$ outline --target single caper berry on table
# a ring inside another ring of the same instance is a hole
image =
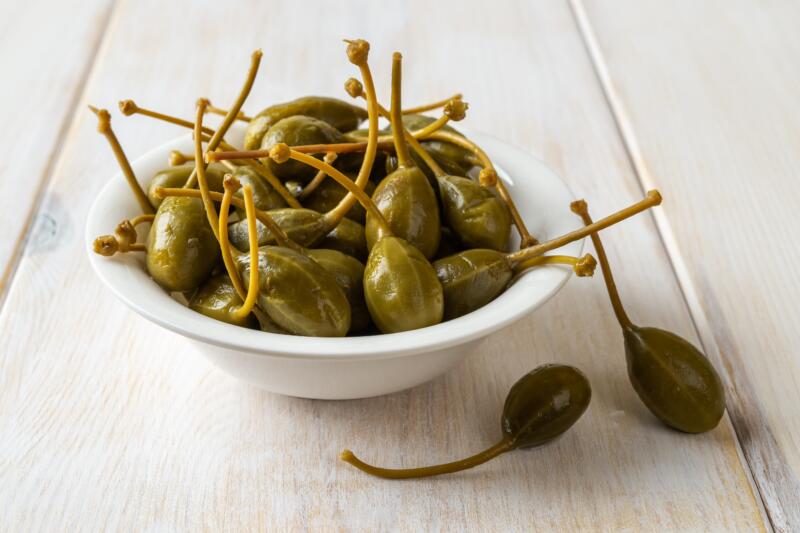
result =
[[[708,358],[687,340],[671,332],[658,328],[637,326],[629,318],[622,304],[601,239],[594,231],[591,236],[600,264],[607,289],[616,317],[622,329],[629,377],[635,390],[642,401],[653,414],[668,426],[689,433],[699,433],[711,430],[717,426],[725,411],[725,395],[721,380]],[[575,201],[571,207],[587,225],[592,223],[586,201]]]
[[[500,426],[502,437],[496,444],[477,454],[457,461],[428,467],[397,469],[375,467],[360,460],[349,450],[345,450],[340,454],[341,459],[368,474],[387,479],[404,479],[426,477],[457,472],[478,466],[504,453],[515,450],[536,447],[551,441],[566,432],[579,420],[590,404],[592,393],[588,379],[579,369],[570,366],[558,364],[547,364],[538,367],[524,376],[511,387],[504,404]]]

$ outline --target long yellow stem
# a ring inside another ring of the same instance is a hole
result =
[[[244,84],[236,100],[227,113],[218,129],[215,131],[208,143],[207,152],[215,151],[239,113],[244,102],[249,94],[256,77],[262,56],[262,50],[256,49],[251,56],[251,64]],[[193,186],[194,178],[197,172],[193,172],[187,181],[187,187]],[[205,104],[202,108],[205,109]]]
[[[89,105],[90,110],[98,117],[98,132],[102,134],[108,142],[115,156],[124,176],[140,207],[143,212],[150,214],[156,212],[138,181],[128,160],[111,126],[111,121],[109,112],[104,109],[98,109]]]
[[[314,178],[305,186],[299,196],[300,201],[305,199],[313,193],[325,179],[327,175],[324,171],[318,171]],[[333,153],[326,153],[323,160],[331,165],[337,158],[339,154]]]
[[[604,280],[615,315],[621,327],[625,329],[633,328],[634,326],[627,314],[621,301],[615,281],[613,277],[607,256],[601,240],[597,232],[592,232],[591,238],[600,263]],[[571,204],[571,210],[580,216],[587,227],[591,226],[593,222],[588,210],[588,204],[583,200],[579,200]]]
[[[242,190],[244,198],[249,237],[250,255],[250,268],[249,285],[246,297],[242,306],[233,312],[237,318],[244,318],[250,313],[255,305],[257,299],[259,287],[259,273],[258,266],[259,254],[254,202],[252,189],[250,185],[245,185]]]
[[[235,264],[232,251],[233,247],[229,242],[228,227],[228,218],[231,200],[238,187],[238,180],[232,179],[227,175],[224,184],[224,193],[222,196],[217,232],[219,239],[221,254],[226,270],[236,292],[243,301],[246,299],[247,295]]]
[[[359,68],[368,97],[367,101],[368,119],[369,124],[367,145],[363,161],[355,182],[359,190],[363,192],[371,173],[377,151],[378,125],[379,119],[377,105],[377,99],[373,80],[368,61],[369,44],[361,39],[353,41],[348,41],[347,54],[351,62]],[[325,215],[329,224],[335,225],[344,217],[355,204],[358,197],[351,191],[334,208]]]
[[[644,199],[598,221],[546,242],[529,247],[507,255],[507,259],[512,266],[528,259],[542,255],[547,252],[556,249],[606,228],[661,203],[662,198],[658,190],[649,190]]]
[[[583,277],[592,276],[596,267],[597,262],[591,254],[586,254],[580,258],[571,256],[559,255],[551,255],[535,257],[521,262],[515,265],[513,273],[518,274],[533,267],[551,264],[559,264],[571,266],[578,277]]]
[[[202,130],[202,123],[205,112],[205,106],[202,101],[197,105],[196,120],[194,130],[195,168],[192,174],[196,173],[198,184],[208,221],[218,242],[220,238],[219,225],[219,221],[216,209],[209,195],[210,191],[208,185],[205,172],[206,164],[203,154],[201,134]]]
[[[377,467],[366,463],[356,457],[352,451],[345,449],[340,455],[340,459],[368,474],[385,479],[405,479],[427,477],[456,472],[475,467],[513,449],[510,439],[505,438],[499,442],[485,450],[467,458],[452,462],[433,466],[404,469],[393,469]]]
[[[372,200],[357,184],[352,181],[344,174],[334,167],[309,155],[291,150],[284,144],[280,144],[273,147],[274,154],[288,151],[288,157],[313,167],[318,170],[323,171],[345,188],[357,199],[371,215],[375,217],[376,221],[385,235],[392,235],[392,232],[387,222]]]
[[[300,249],[299,245],[290,239],[286,233],[267,212],[255,208],[255,217],[266,226],[270,231],[279,245],[295,249]],[[157,187],[154,192],[157,197],[162,198],[171,196],[184,197],[201,198],[201,192],[195,189],[175,188],[167,188]],[[230,200],[231,204],[240,209],[246,209],[243,200],[234,196]],[[218,192],[210,191],[209,196],[213,201],[222,202],[224,198],[223,194]]]
[[[391,118],[392,131],[397,159],[398,167],[402,168],[415,166],[408,150],[403,133],[404,129],[401,115],[402,103],[402,56],[398,51],[393,54],[391,86],[391,106],[390,110]]]
[[[222,109],[215,106],[208,99],[204,99],[207,103],[206,110],[207,112],[219,115],[226,116],[229,112],[229,110]],[[243,111],[239,111],[235,118],[240,121],[247,122],[251,122],[252,118],[246,115]]]
[[[417,114],[429,111],[445,106],[453,100],[459,100],[463,99],[463,95],[461,93],[457,93],[457,94],[445,99],[414,107],[403,109],[402,114]]]
[[[301,204],[289,192],[278,178],[272,173],[270,169],[258,161],[251,160],[247,158],[242,158],[241,163],[251,167],[269,183],[287,203],[288,207],[301,208]],[[195,123],[190,121],[137,106],[132,100],[125,100],[120,102],[120,108],[125,115],[139,114],[190,129],[195,130]],[[178,151],[173,151],[170,155],[170,164],[174,165],[186,162],[185,156]],[[203,140],[208,141],[209,148],[211,140],[216,133],[213,129],[202,126]],[[217,147],[229,152],[234,152],[238,149],[221,139]],[[196,182],[196,173],[194,170],[184,186],[188,188],[194,186]],[[207,149],[211,152],[205,155],[209,162],[217,160],[213,157],[216,152]],[[221,158],[218,160],[227,159],[235,159],[233,158]],[[262,157],[268,157],[265,153]],[[202,98],[200,101],[206,102]]]

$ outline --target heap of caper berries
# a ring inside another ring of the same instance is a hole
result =
[[[367,109],[336,98],[309,96],[270,106],[251,118],[241,112],[261,62],[261,51],[254,52],[247,78],[235,102],[227,110],[214,107],[208,99],[198,99],[194,122],[140,107],[130,99],[119,103],[123,115],[139,114],[194,130],[194,154],[171,153],[169,166],[153,175],[145,191],[140,185],[112,129],[108,110],[91,107],[142,212],[119,223],[113,234],[96,238],[93,248],[97,254],[144,253],[147,272],[165,291],[182,294],[193,311],[233,325],[288,335],[337,337],[414,330],[461,317],[495,300],[522,272],[547,264],[566,264],[579,276],[592,276],[598,262],[589,253],[580,258],[546,253],[587,236],[591,236],[615,314],[622,328],[630,380],[645,405],[666,425],[695,434],[715,428],[724,413],[724,392],[718,375],[705,356],[687,341],[665,330],[635,326],[624,312],[598,231],[661,203],[659,191],[649,191],[643,200],[593,223],[584,200],[569,206],[585,222],[583,228],[541,243],[530,233],[486,152],[449,124],[464,119],[468,106],[459,95],[410,109],[401,107],[402,56],[395,52],[392,63],[391,100],[388,110],[378,102],[368,60],[369,44],[362,40],[346,41],[347,56],[361,76],[345,81],[348,95],[365,100]],[[562,434],[580,418],[592,398],[589,382],[577,368],[550,363],[527,373],[511,388],[502,414],[502,438],[496,445],[469,458],[434,467],[400,470],[373,467],[346,450],[340,457],[365,472],[388,478],[423,477],[470,468],[509,450],[538,446]],[[228,143],[224,137],[235,120],[248,123],[243,148]],[[215,130],[202,124],[209,112],[225,117]],[[136,226],[150,224],[145,242],[140,242]],[[512,226],[519,236],[520,249],[510,250]],[[387,130],[378,130],[381,117],[390,121]],[[436,119],[420,113],[442,110]]]

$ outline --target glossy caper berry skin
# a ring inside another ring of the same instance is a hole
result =
[[[236,317],[233,312],[242,305],[243,301],[237,293],[229,277],[224,274],[212,277],[201,285],[189,301],[189,308],[211,318],[234,325],[254,329],[259,329],[259,322],[252,313],[244,317]]]
[[[442,226],[439,247],[435,256],[434,259],[441,259],[449,256],[464,250],[464,247],[454,232],[448,226]]]
[[[264,211],[268,211],[288,206],[282,196],[261,176],[251,167],[245,166],[241,166],[236,168],[233,174],[237,177],[242,187],[249,185],[253,193],[254,206],[258,209]],[[240,214],[240,218],[245,219],[245,209],[236,208],[236,211]],[[233,193],[237,197],[243,199],[242,188]]]
[[[278,326],[295,335],[322,337],[342,337],[350,330],[351,317],[350,304],[334,276],[312,259],[303,253],[279,246],[264,246],[259,248],[258,260],[259,280],[258,304]],[[250,263],[247,254],[236,257],[237,265],[243,280],[249,278]]]
[[[513,276],[513,272],[504,253],[489,249],[471,249],[434,261],[433,266],[442,285],[444,297],[444,320],[450,320],[462,316],[484,306],[499,296],[507,287]]]
[[[372,198],[381,213],[388,223],[393,235],[400,237],[419,249],[427,259],[434,256],[438,248],[441,231],[441,226],[438,202],[428,180],[417,166],[399,169],[384,178],[376,188]],[[377,220],[368,213],[365,228],[368,248],[371,249],[384,235]]]
[[[351,307],[351,325],[348,333],[359,332],[366,328],[371,322],[364,295],[363,280],[365,267],[360,261],[349,255],[332,249],[319,248],[306,250],[305,253],[332,275],[344,292]]]
[[[295,115],[283,119],[273,124],[262,138],[261,149],[268,149],[277,144],[284,143],[289,146],[297,146],[319,144],[327,144],[343,142],[344,138],[340,131],[326,122],[309,116]],[[315,176],[316,170],[309,166],[297,161],[291,160],[279,163],[270,158],[266,158],[261,161],[268,166],[277,177],[283,180],[309,181]],[[317,158],[322,159],[321,155]]]
[[[272,125],[285,118],[297,115],[303,115],[323,121],[340,131],[348,131],[356,129],[367,117],[367,111],[345,101],[334,98],[315,96],[306,96],[287,102],[273,105],[263,110],[254,117],[249,124],[245,135],[244,146],[246,150],[261,148],[263,137]]]
[[[168,197],[160,204],[150,228],[146,243],[146,265],[148,273],[165,290],[183,292],[195,289],[210,276],[220,256],[220,249],[213,232],[207,221],[206,213],[201,200],[197,198],[179,197]]]
[[[269,214],[278,225],[286,232],[290,239],[303,246],[308,247],[315,246],[328,232],[328,224],[321,213],[309,209],[297,208],[283,208],[269,211]],[[243,251],[249,250],[248,226],[245,220],[241,220],[228,226],[229,239],[234,246]],[[274,237],[265,225],[258,221],[257,226],[258,239],[259,245],[270,244],[274,243]]]
[[[432,266],[417,248],[399,237],[384,237],[373,246],[366,264],[364,279],[364,294],[371,317],[378,328],[384,333],[390,333],[411,330],[438,324],[443,319],[444,301],[442,287]]]
[[[347,190],[332,179],[329,178],[320,183],[317,188],[302,201],[304,207],[310,209],[323,213],[327,212],[336,207],[347,194]],[[356,203],[348,212],[345,216],[350,219],[363,224],[365,223],[366,211],[362,205]],[[372,182],[367,181],[364,187],[364,191],[371,196],[374,192],[375,186]],[[349,177],[354,178],[351,174]]]
[[[629,378],[636,392],[651,412],[668,426],[689,433],[701,433],[715,428],[725,412],[725,393],[719,376],[707,358],[693,345],[684,339],[670,332],[658,328],[631,326],[623,329]]]
[[[486,248],[501,251],[507,251],[511,229],[511,217],[507,206],[488,189],[467,178],[447,175],[437,178],[444,212],[444,219],[466,248]]]
[[[347,218],[343,218],[337,226],[323,237],[317,244],[318,247],[336,250],[351,256],[361,261],[366,261],[368,253],[365,231],[365,226]]]
[[[429,152],[446,173],[458,176],[466,176],[470,169],[481,163],[476,155],[462,147],[450,143],[433,140],[427,140],[420,143]],[[416,114],[406,114],[402,118],[405,129],[409,131],[414,131],[424,128],[437,119],[426,115]],[[386,159],[385,167],[388,174],[397,168],[397,158],[391,155]],[[412,152],[412,156],[419,166],[432,178],[433,174],[416,154]],[[460,136],[464,136],[451,126],[446,125],[441,129]],[[391,133],[391,126],[386,131]]]
[[[193,163],[163,169],[155,174],[151,179],[148,185],[146,194],[153,207],[158,208],[163,200],[163,198],[155,194],[157,188],[178,188],[183,187],[194,169]],[[225,173],[225,169],[222,165],[216,164],[209,164],[206,170],[206,174],[209,190],[219,192],[223,191],[222,181]]]
[[[501,428],[505,438],[509,440],[512,448],[524,449],[541,445],[559,436],[573,426],[589,406],[592,394],[588,378],[579,370],[570,366],[558,364],[546,364],[538,367],[524,376],[513,385],[509,392],[505,403],[501,420]]]

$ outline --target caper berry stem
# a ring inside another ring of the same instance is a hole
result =
[[[520,236],[520,247],[524,248],[538,243],[537,239],[530,234],[510,194],[502,180],[498,178],[496,170],[488,155],[478,145],[466,138],[447,131],[440,130],[429,134],[422,132],[414,137],[421,139],[427,139],[443,141],[459,146],[474,153],[481,163],[482,168],[481,185],[495,187],[502,200],[507,206]]]
[[[433,466],[404,469],[392,469],[373,466],[360,460],[352,451],[346,449],[341,452],[340,459],[368,474],[385,479],[405,479],[427,477],[457,472],[475,467],[488,461],[503,453],[513,450],[513,441],[507,437],[492,446],[472,456],[456,461]]]
[[[327,175],[324,171],[318,171],[314,177],[303,189],[299,196],[301,201],[307,198],[310,194],[314,192],[324,180]],[[337,159],[338,155],[334,152],[327,152],[323,158],[324,161],[331,164]]]
[[[445,106],[455,100],[463,100],[463,94],[457,93],[452,96],[441,100],[400,110],[402,114],[417,114],[433,110]],[[345,83],[345,90],[352,98],[365,97],[363,87],[359,81],[353,78],[349,78]],[[382,115],[389,119],[390,112],[381,106],[379,106]]]
[[[259,254],[256,221],[254,214],[255,205],[254,204],[252,188],[250,185],[244,185],[242,192],[244,197],[250,252],[250,267],[249,284],[246,297],[242,306],[235,310],[233,314],[237,318],[244,318],[251,312],[255,305],[258,294],[259,285],[258,252]]]
[[[151,222],[155,219],[155,214],[142,214],[131,219],[127,219],[120,222],[115,229],[114,235],[106,235],[96,238],[93,244],[93,250],[100,255],[111,256],[117,253],[125,253],[131,251],[146,251],[145,244],[137,244],[138,235],[135,227],[142,223]]]
[[[432,122],[418,131],[417,134],[419,138],[426,138],[434,133],[439,131],[450,121],[450,117],[446,115],[442,115]]]
[[[310,155],[295,151],[290,149],[287,145],[281,143],[272,147],[270,154],[273,159],[279,163],[289,158],[306,164],[326,173],[344,187],[359,201],[370,214],[374,216],[381,229],[387,235],[394,235],[387,222],[371,198],[356,184],[340,171],[326,162],[317,159]],[[325,214],[326,219],[338,221],[339,219],[337,215],[332,215],[333,210]]]
[[[202,99],[206,101],[206,112],[215,114],[225,116],[229,113],[229,110],[222,109],[215,106],[211,103],[209,99],[205,98]],[[243,111],[239,111],[235,118],[237,120],[245,122],[250,122],[253,118],[248,116]]]
[[[398,162],[398,167],[403,168],[411,167],[415,166],[408,150],[403,133],[404,130],[402,120],[401,112],[402,106],[401,102],[402,96],[401,90],[402,82],[402,55],[398,52],[393,53],[391,85],[391,105],[390,112],[393,138]]]
[[[443,107],[449,103],[454,100],[462,100],[464,96],[460,93],[457,93],[452,96],[441,100],[418,106],[414,107],[410,107],[402,110],[402,114],[416,114],[425,112],[433,110],[438,108]]]
[[[578,277],[587,277],[593,275],[597,264],[597,262],[593,256],[587,253],[581,258],[563,255],[553,255],[536,257],[520,262],[513,267],[514,274],[519,274],[524,271],[534,267],[550,264],[561,264],[571,266]]]
[[[272,186],[290,207],[299,208],[303,206],[289,192],[278,178],[264,165],[257,161],[242,157],[242,163],[252,168]],[[137,106],[132,100],[125,100],[120,102],[120,108],[125,115],[139,114],[186,128],[194,130],[195,124],[190,121]],[[170,164],[181,164],[194,158],[173,150],[170,157]],[[203,140],[210,144],[211,138],[217,133],[211,128],[203,127]],[[229,152],[236,152],[237,148],[222,140],[217,147]],[[196,182],[196,174],[194,170],[184,186],[188,188],[194,186]],[[206,158],[209,162],[217,160],[211,156],[216,153],[207,147],[210,153],[206,154]],[[238,158],[226,157],[221,159],[240,159]],[[266,153],[258,157],[268,157]]]
[[[622,304],[618,291],[603,244],[599,236],[596,232],[592,232],[590,235],[598,258],[606,287],[615,315],[620,325],[624,329],[631,329],[635,327],[629,318]],[[593,222],[588,210],[588,205],[585,200],[578,200],[571,203],[570,207],[573,212],[579,215],[587,227],[591,226]]]
[[[119,101],[118,105],[121,112],[126,116],[130,116],[137,114],[190,129],[194,129],[194,124],[190,121],[177,117],[146,108],[139,107],[134,101],[129,99]],[[214,129],[207,127],[203,127],[202,132],[207,135],[212,136],[216,133]]]
[[[437,178],[447,175],[441,167],[424,147],[420,144],[418,140],[406,130],[404,128],[404,134],[407,141],[414,151],[430,169]]]
[[[202,140],[201,136],[202,132],[202,123],[205,112],[205,103],[201,101],[197,105],[194,131],[195,167],[193,173],[197,175],[198,186],[209,223],[217,240],[220,241],[219,221],[215,206],[209,195],[209,189],[205,173],[206,163],[203,155]]]
[[[506,257],[509,262],[513,266],[523,261],[543,254],[590,235],[637,214],[661,203],[662,198],[658,190],[649,190],[644,199],[589,225],[583,227],[546,242],[539,244],[508,254]]]
[[[235,265],[232,251],[233,247],[230,243],[227,229],[229,212],[231,201],[235,192],[239,189],[240,185],[238,181],[231,175],[225,175],[223,182],[224,191],[221,204],[217,230],[216,233],[219,237],[219,241],[222,259],[226,270],[234,288],[240,298],[244,301],[247,296],[243,283]]]
[[[368,61],[369,43],[363,40],[347,41],[347,53],[349,60],[359,68],[367,94],[368,125],[368,138],[364,158],[355,181],[358,190],[362,192],[368,181],[371,173],[377,151],[378,127],[379,115],[378,117],[377,98],[374,83]],[[349,190],[348,194],[330,211],[326,215],[329,221],[340,221],[350,210],[355,204],[358,198],[353,191]]]
[[[258,49],[251,54],[251,62],[246,79],[236,99],[233,104],[229,109],[222,122],[209,141],[207,149],[210,152],[216,150],[228,130],[235,120],[251,90],[257,74],[262,56],[262,51]],[[187,183],[192,183],[192,177],[191,175]],[[205,109],[205,104],[202,109]]]
[[[152,222],[156,216],[153,214],[143,214],[135,217],[129,220],[130,224],[134,227],[142,223],[148,222]]]
[[[90,110],[98,117],[98,132],[104,136],[109,144],[121,170],[142,211],[151,215],[155,210],[141,186],[137,180],[129,161],[122,148],[111,126],[111,121],[109,112],[105,109],[98,109],[89,105]]]
[[[257,208],[255,208],[255,215],[258,221],[262,222],[270,231],[279,245],[297,250],[301,247],[289,238],[288,234],[282,229],[268,213]],[[157,197],[162,198],[171,196],[184,197],[201,198],[201,192],[195,189],[157,187],[154,192]],[[242,200],[234,196],[230,199],[230,203],[238,208],[246,210],[246,206]],[[216,202],[222,202],[224,198],[223,194],[213,191],[209,191],[209,197]]]
[[[177,150],[172,150],[170,153],[169,159],[168,161],[170,166],[177,166],[182,165],[191,160],[193,160],[193,156],[194,155],[190,156],[181,152]]]
[[[115,235],[104,235],[96,238],[93,242],[93,251],[98,254],[109,257],[117,253],[138,252],[146,252],[146,246],[142,243],[129,243],[122,240]]]
[[[336,154],[365,152],[369,142],[356,142],[306,145],[290,146],[292,150],[308,154],[319,154],[336,153]],[[246,150],[220,151],[209,153],[207,157],[210,162],[217,162],[229,160],[236,160],[257,159],[269,157],[270,149],[259,149],[255,150]],[[394,150],[393,138],[386,138],[377,142],[377,147],[386,150]]]

